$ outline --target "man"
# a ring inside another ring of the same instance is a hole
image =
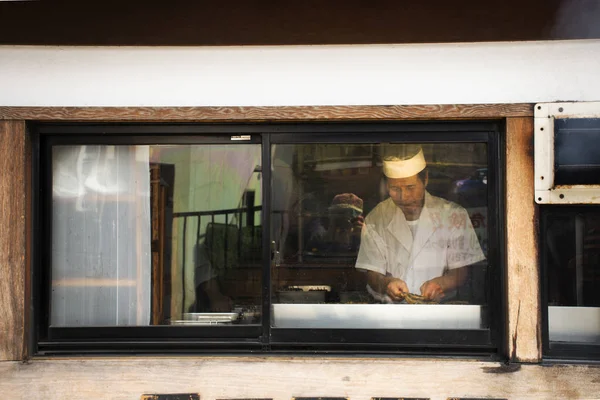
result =
[[[377,299],[384,302],[401,302],[407,293],[420,294],[428,299],[438,301],[463,283],[467,277],[467,266],[485,259],[466,210],[460,206],[444,199],[430,195],[426,190],[428,182],[428,174],[422,148],[408,159],[386,158],[383,162],[383,172],[386,178],[386,188],[390,197],[377,205],[366,217],[361,236],[361,243],[355,268],[367,270],[368,291]]]
[[[363,200],[352,193],[343,193],[335,196],[332,201],[331,205],[328,209],[328,221],[327,228],[324,227],[320,218],[312,222],[308,228],[310,235],[307,241],[307,248],[313,252],[317,252],[324,256],[349,255],[352,253],[356,254],[359,246],[361,231],[364,221],[362,214],[363,208]]]

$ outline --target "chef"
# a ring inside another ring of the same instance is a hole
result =
[[[367,271],[367,290],[378,300],[384,302],[401,302],[407,293],[420,294],[428,299],[438,301],[452,292],[466,280],[468,271],[466,267],[481,261],[485,258],[466,210],[457,204],[429,194],[426,189],[429,177],[423,152],[420,147],[406,157],[388,157],[383,160],[383,172],[386,178],[386,188],[390,198],[381,202],[367,215],[361,235],[361,243],[355,267]]]

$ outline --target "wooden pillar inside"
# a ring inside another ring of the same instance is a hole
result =
[[[26,304],[28,285],[28,269],[29,249],[27,244],[29,207],[27,191],[29,186],[30,166],[30,145],[26,131],[25,122],[20,120],[0,120],[0,361],[13,360],[24,360],[27,356],[26,336],[27,310]]]
[[[509,117],[506,121],[506,238],[507,260],[508,314],[508,344],[509,356],[512,361],[529,362],[539,362],[542,356],[541,349],[541,314],[538,248],[537,206],[534,201],[533,118]]]

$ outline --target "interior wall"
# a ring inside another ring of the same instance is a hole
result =
[[[600,95],[600,39],[568,41],[440,44],[324,46],[221,47],[68,47],[0,46],[0,106],[244,106],[458,104],[528,103],[562,101],[598,101]]]

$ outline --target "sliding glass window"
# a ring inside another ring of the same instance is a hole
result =
[[[157,350],[191,351],[240,350],[270,351],[307,349],[376,350],[440,349],[455,352],[501,352],[502,315],[500,216],[502,205],[499,178],[501,168],[499,126],[493,123],[435,124],[269,125],[42,125],[36,130],[40,151],[38,217],[40,251],[35,254],[34,297],[37,352]]]
[[[496,148],[486,133],[455,132],[451,137],[442,132],[402,133],[376,132],[364,137],[335,135],[326,138],[305,136],[272,137],[271,244],[274,251],[272,267],[272,306],[271,329],[274,346],[319,346],[338,341],[347,346],[350,342],[357,347],[382,346],[396,344],[429,346],[440,340],[450,345],[474,344],[484,347],[492,343],[490,332],[491,316],[498,304],[499,287],[492,287],[498,278],[498,237],[496,231],[497,168],[491,161]]]
[[[594,206],[550,206],[542,208],[541,242],[543,250],[542,254],[544,278],[543,284],[546,307],[544,309],[544,352],[546,356],[564,358],[600,358],[600,210]]]

